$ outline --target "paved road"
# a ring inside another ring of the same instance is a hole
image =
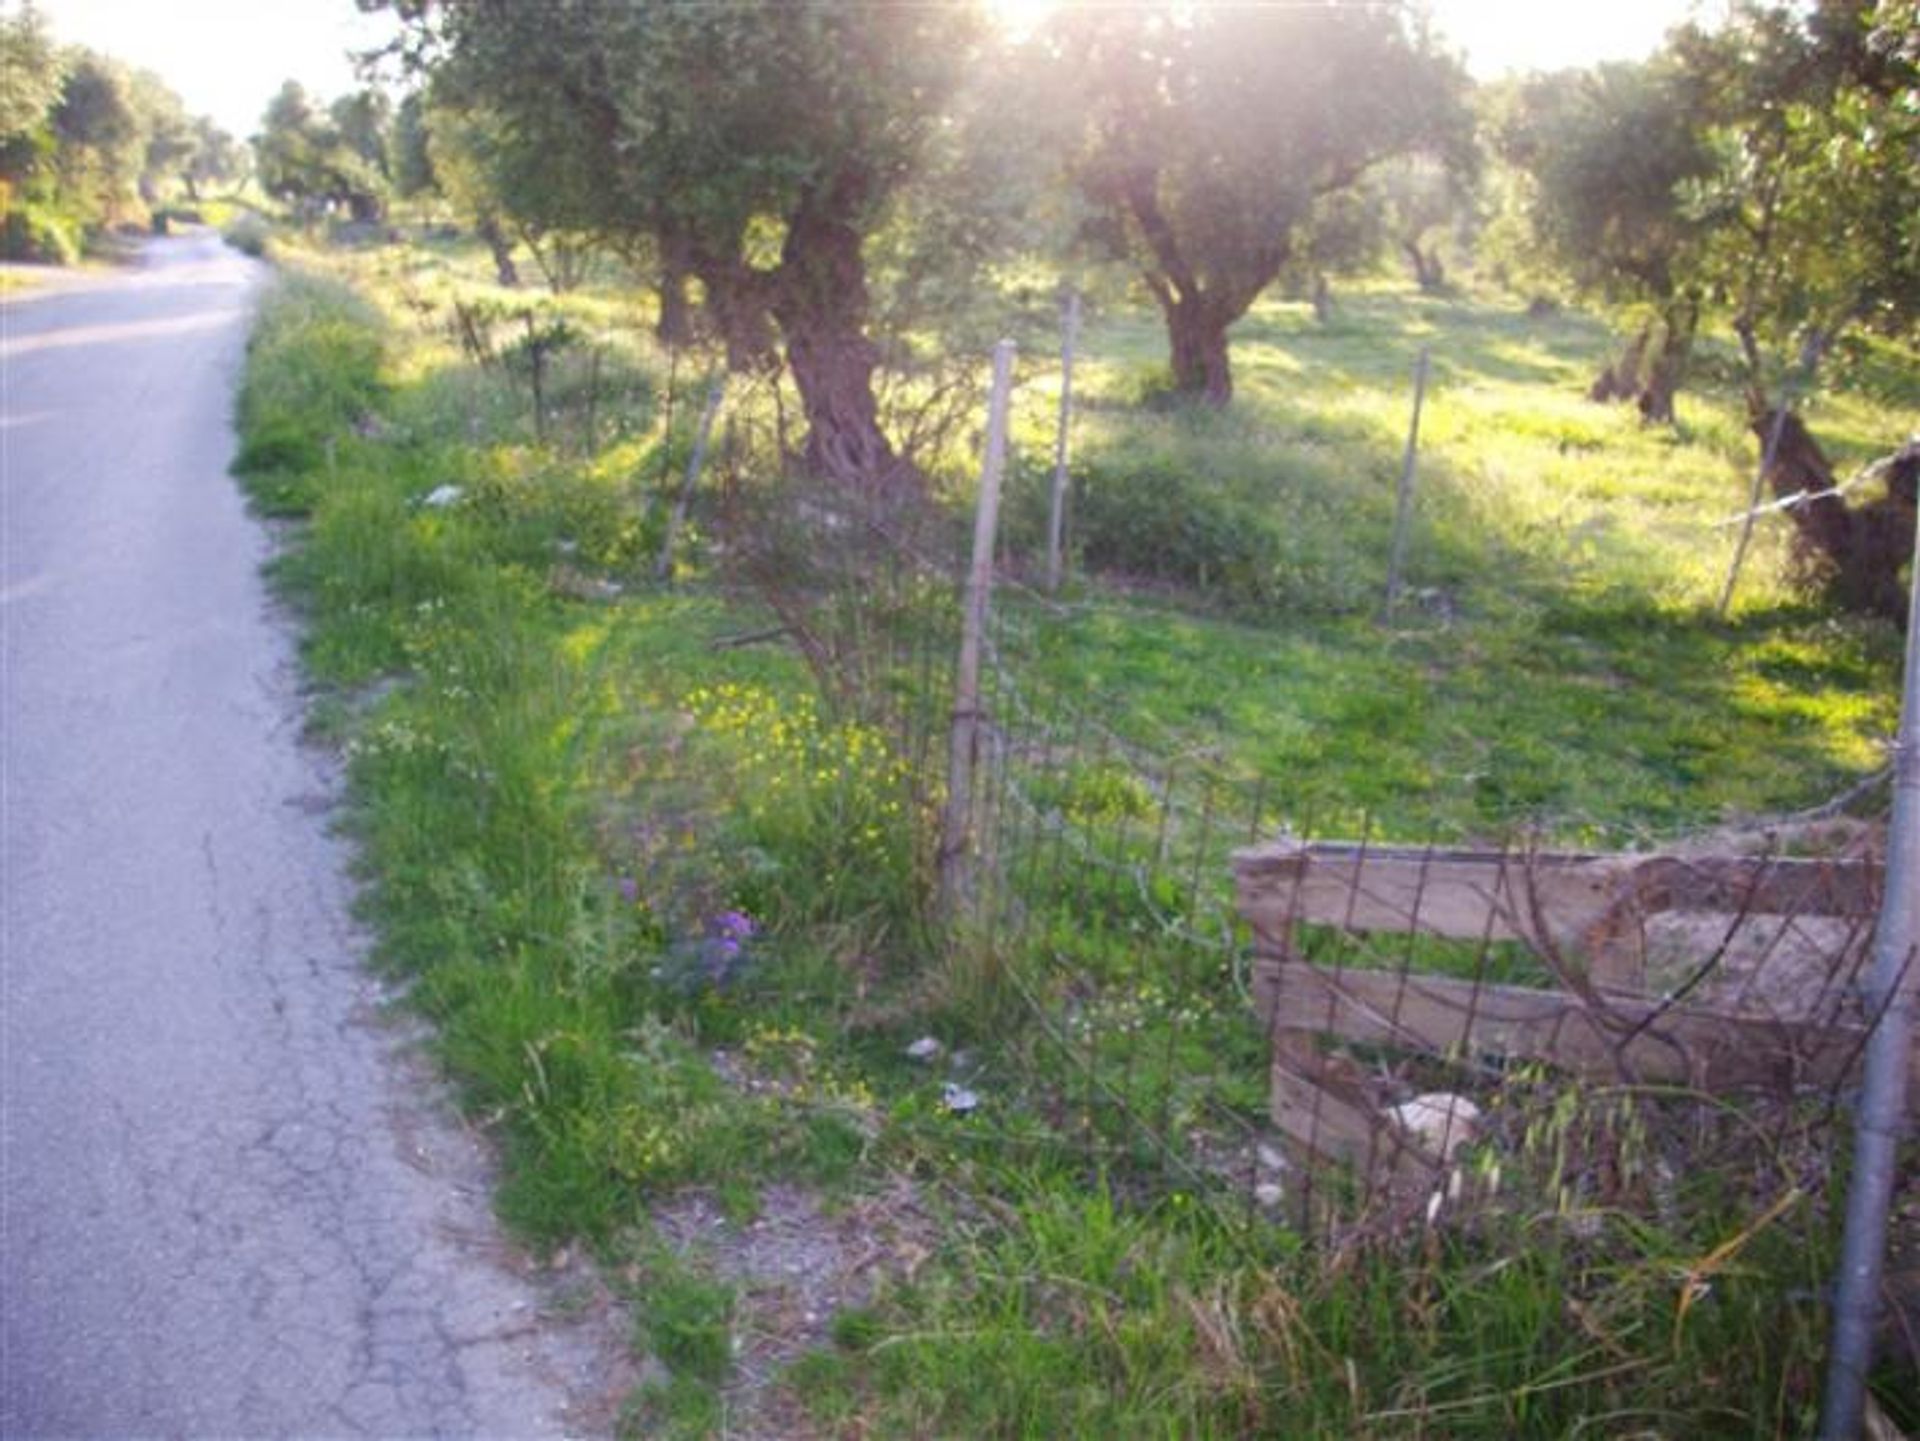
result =
[[[596,1389],[595,1338],[538,1323],[544,1301],[490,1229],[481,1152],[429,1099],[357,958],[339,844],[327,830],[338,783],[328,760],[302,744],[293,648],[256,575],[268,544],[229,481],[231,394],[261,273],[205,235],[155,243],[134,273],[0,306],[0,814],[5,822],[0,864],[0,1436],[550,1436],[590,1424],[567,1403]]]

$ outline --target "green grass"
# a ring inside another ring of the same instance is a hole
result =
[[[1568,843],[1644,844],[1741,816],[1762,817],[1820,802],[1879,765],[1878,741],[1895,726],[1894,635],[1871,626],[1845,626],[1801,604],[1746,611],[1730,626],[1649,606],[1627,609],[1561,607],[1532,618],[1383,630],[1369,619],[1308,619],[1275,630],[1140,603],[1081,608],[1064,618],[1016,608],[1015,632],[1050,693],[1095,709],[1134,741],[1168,753],[1198,746],[1222,752],[1241,774],[1268,776],[1294,820],[1320,834],[1494,839],[1532,825]]]
[[[1675,1235],[1603,1215],[1493,1216],[1473,1234],[1430,1234],[1422,1245],[1359,1256],[1334,1275],[1276,1231],[1251,1248],[1195,1207],[1128,1208],[1103,1189],[1073,1191],[1045,1178],[999,1177],[1014,1213],[993,1227],[958,1228],[934,1275],[853,1319],[836,1350],[810,1357],[793,1380],[825,1425],[895,1435],[964,1436],[1156,1435],[1313,1437],[1655,1435],[1780,1436],[1806,1433],[1815,1399],[1804,1353],[1818,1343],[1819,1308],[1780,1301],[1783,1276],[1812,1288],[1823,1272],[1787,1231],[1761,1230],[1736,1247],[1739,1262],[1712,1269],[1712,1295],[1681,1309],[1679,1295],[1704,1258]],[[1737,1222],[1718,1241],[1739,1238]]]
[[[1080,573],[1058,607],[1009,593],[999,648],[1042,715],[1096,714],[1113,733],[1035,775],[1037,802],[1087,829],[1111,860],[1170,855],[1145,884],[1025,852],[1023,956],[946,952],[928,923],[928,800],[884,727],[822,702],[790,647],[736,643],[768,619],[707,579],[715,542],[697,515],[675,589],[649,580],[700,377],[668,371],[617,284],[554,301],[496,290],[475,247],[440,242],[292,259],[255,335],[239,409],[244,477],[260,509],[301,522],[275,574],[305,613],[318,728],[348,754],[366,903],[383,965],[434,1022],[448,1071],[507,1159],[500,1211],[537,1245],[584,1238],[632,1275],[639,1343],[667,1368],[630,1411],[636,1434],[719,1434],[742,1292],[649,1236],[649,1205],[693,1186],[750,1215],[762,1184],[798,1180],[840,1204],[909,1183],[940,1222],[934,1252],[884,1285],[776,1388],[829,1435],[1796,1435],[1809,1425],[1833,1229],[1829,1156],[1799,1130],[1757,1153],[1709,1126],[1721,1163],[1690,1172],[1661,1097],[1576,1096],[1515,1075],[1478,1175],[1504,1177],[1472,1225],[1401,1231],[1330,1255],[1194,1185],[1218,1114],[1260,1115],[1265,1047],[1226,947],[1202,952],[1163,922],[1197,895],[1224,892],[1225,820],[1207,842],[1165,827],[1159,796],[1176,764],[1205,769],[1321,834],[1491,838],[1528,824],[1565,843],[1634,843],[1815,804],[1877,767],[1894,719],[1895,636],[1794,597],[1769,529],[1729,623],[1711,616],[1752,449],[1713,374],[1669,434],[1578,399],[1607,338],[1597,321],[1478,297],[1431,301],[1385,285],[1355,289],[1324,331],[1298,305],[1264,303],[1236,334],[1241,399],[1222,417],[1147,408],[1161,337],[1147,315],[1114,309],[1090,325],[1078,448]],[[1911,359],[1867,347],[1814,419],[1845,464],[1887,448],[1915,399]],[[1433,350],[1408,604],[1391,626],[1378,620],[1413,351]],[[1082,1076],[1033,1024],[1016,984],[1080,1026],[1097,1083],[1160,1106],[1193,1143],[1171,1160],[1126,1128],[1096,1128]],[[1012,528],[1017,561],[1031,560],[1049,437],[1044,380],[1023,392]],[[926,1033],[975,1051],[981,1112],[949,1112],[941,1072],[902,1057]],[[536,423],[529,373],[509,357],[521,310],[587,338],[556,353]],[[495,306],[487,345],[460,337],[455,302]],[[753,937],[730,950],[716,925],[732,911],[752,917]]]
[[[1398,286],[1372,285],[1343,298],[1337,321],[1322,329],[1306,306],[1265,300],[1233,332],[1239,402],[1227,417],[1142,413],[1130,400],[1161,359],[1163,340],[1153,317],[1135,309],[1102,317],[1089,328],[1081,389],[1087,403],[1076,438],[1096,486],[1110,465],[1173,477],[1205,498],[1223,494],[1250,509],[1265,501],[1274,531],[1272,596],[1290,610],[1370,610],[1383,592],[1393,500],[1412,401],[1412,363],[1419,348],[1430,350],[1433,370],[1422,415],[1418,507],[1409,581],[1444,593],[1453,608],[1477,614],[1539,604],[1631,602],[1695,610],[1716,601],[1735,535],[1714,525],[1743,508],[1753,460],[1726,354],[1709,342],[1676,429],[1642,428],[1629,408],[1592,406],[1581,394],[1610,342],[1603,325],[1572,311],[1534,317],[1514,302],[1428,298]],[[1893,448],[1902,438],[1901,412],[1920,404],[1920,380],[1876,351],[1860,367],[1862,386],[1819,405],[1814,427],[1843,467]],[[1775,527],[1769,562],[1754,567],[1742,597],[1763,609],[1784,598]],[[1037,455],[1048,443],[1045,384],[1034,386],[1021,439]]]

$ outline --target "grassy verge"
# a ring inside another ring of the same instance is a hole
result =
[[[1476,1176],[1493,1198],[1455,1229],[1419,1225],[1329,1255],[1280,1223],[1227,1213],[1088,1137],[1000,1058],[1031,1042],[1005,996],[943,970],[921,923],[925,818],[886,734],[817,700],[799,657],[751,637],[767,617],[709,587],[647,582],[693,419],[615,291],[535,307],[475,280],[468,255],[446,244],[310,262],[287,276],[264,309],[240,405],[245,480],[261,509],[299,523],[277,576],[306,611],[318,730],[347,751],[377,956],[436,1024],[447,1068],[508,1159],[501,1211],[535,1245],[585,1239],[630,1288],[642,1344],[668,1371],[631,1414],[639,1434],[1184,1435],[1791,1435],[1810,1425],[1834,1217],[1825,1154],[1800,1130],[1687,1171],[1619,1095],[1515,1087]],[[1892,637],[1792,602],[1768,551],[1731,626],[1701,615],[1715,569],[1688,541],[1738,493],[1738,439],[1718,398],[1675,440],[1561,398],[1600,337],[1584,320],[1364,293],[1327,336],[1276,305],[1248,330],[1241,409],[1221,422],[1157,415],[1130,405],[1151,340],[1139,319],[1114,314],[1095,332],[1085,474],[1121,497],[1083,539],[1088,559],[1135,573],[1152,546],[1105,531],[1178,527],[1157,491],[1181,485],[1204,516],[1187,561],[1076,590],[1064,611],[1016,602],[1003,637],[1041,703],[1095,703],[1122,738],[1163,753],[1203,746],[1241,772],[1285,776],[1291,798],[1398,835],[1485,834],[1536,817],[1565,839],[1635,837],[1816,802],[1872,767],[1891,716]],[[1442,361],[1414,616],[1390,629],[1374,624],[1407,344],[1427,339]],[[1073,918],[1086,974],[1123,973],[1154,945],[1111,898],[1062,886],[1050,904]],[[1242,1109],[1260,1106],[1259,1036],[1224,989],[1243,1036],[1166,1050],[1164,1066],[1236,1066]],[[1133,814],[1138,778],[1097,763],[1064,780],[1060,808]],[[1835,407],[1865,436],[1886,416],[1856,396]],[[539,357],[519,341],[558,326],[576,338]],[[903,1054],[928,1033],[948,1050],[936,1065]],[[697,518],[687,551],[697,580],[710,543]]]

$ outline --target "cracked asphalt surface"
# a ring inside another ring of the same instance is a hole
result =
[[[552,1322],[550,1282],[530,1276],[493,1228],[484,1149],[447,1117],[402,1031],[380,1018],[386,994],[362,969],[341,842],[328,830],[339,781],[331,760],[304,744],[293,640],[257,575],[270,543],[229,480],[231,400],[262,270],[202,234],[151,244],[134,270],[0,305],[0,819],[0,1221],[0,1434],[8,1437],[545,1436],[579,1433],[606,1379],[608,1341],[592,1321]]]

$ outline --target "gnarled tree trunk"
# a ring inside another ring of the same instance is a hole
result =
[[[1329,282],[1323,272],[1316,272],[1311,293],[1311,301],[1316,322],[1323,327],[1331,323],[1334,313],[1334,302]]]
[[[1118,194],[1146,242],[1152,259],[1142,277],[1161,309],[1167,325],[1174,390],[1179,396],[1222,408],[1230,402],[1233,391],[1227,331],[1280,274],[1291,255],[1291,237],[1282,229],[1232,277],[1207,276],[1187,258],[1176,230],[1161,207],[1151,168],[1138,168],[1122,178]]]
[[[803,456],[812,473],[873,496],[918,488],[918,471],[896,453],[880,426],[873,379],[881,354],[866,334],[869,303],[860,230],[854,222],[866,198],[864,177],[846,172],[807,194],[790,217],[780,265],[771,280],[770,307],[785,341],[788,366],[802,401],[809,429]]]
[[[1403,239],[1399,242],[1403,252],[1406,256],[1417,284],[1422,293],[1435,294],[1443,290],[1445,285],[1445,266],[1438,251],[1428,252],[1422,249],[1417,239]]]
[[[1794,562],[1802,582],[1826,591],[1838,605],[1855,612],[1880,616],[1903,626],[1907,617],[1907,588],[1901,584],[1900,572],[1913,553],[1916,518],[1915,491],[1920,478],[1920,443],[1912,443],[1878,463],[1886,475],[1887,495],[1853,508],[1838,495],[1824,494],[1835,487],[1829,461],[1798,415],[1789,410],[1785,415],[1754,392],[1748,400],[1752,430],[1764,448],[1778,424],[1781,436],[1765,478],[1776,498],[1784,500],[1800,495],[1817,495],[1786,510],[1795,525]]]
[[[1599,373],[1587,392],[1587,398],[1593,402],[1607,403],[1625,400],[1638,395],[1641,383],[1641,372],[1652,337],[1651,324],[1641,327],[1618,356]]]
[[[780,364],[770,304],[778,277],[756,270],[738,254],[695,249],[692,260],[705,292],[705,314],[725,345],[728,369],[737,374],[773,374]]]
[[[495,266],[497,283],[504,288],[517,288],[520,283],[517,267],[512,257],[511,246],[497,216],[490,211],[480,213],[476,221],[476,232],[487,246]]]
[[[1221,315],[1221,308],[1207,296],[1163,291],[1158,294],[1169,335],[1171,368],[1175,390],[1180,395],[1222,408],[1230,402],[1233,392],[1227,333],[1232,317]]]
[[[1671,424],[1675,418],[1675,397],[1685,375],[1698,325],[1699,302],[1690,298],[1683,298],[1669,305],[1664,314],[1661,344],[1647,377],[1636,398],[1643,424]]]

